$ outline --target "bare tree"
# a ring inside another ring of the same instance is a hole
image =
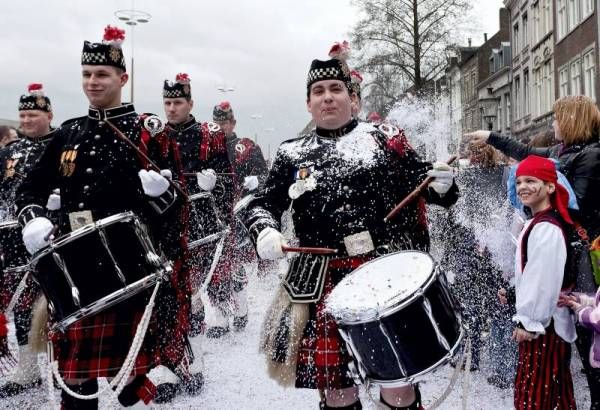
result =
[[[354,4],[361,9],[364,14],[351,32],[353,49],[358,51],[355,55],[355,66],[363,72],[369,74],[365,88],[366,92],[364,97],[366,106],[382,104],[370,101],[372,97],[376,100],[387,101],[383,104],[391,104],[403,90],[410,88],[415,92],[419,92],[427,82],[437,77],[444,69],[446,64],[445,47],[453,42],[458,32],[457,28],[463,24],[471,5],[469,0],[354,0]]]

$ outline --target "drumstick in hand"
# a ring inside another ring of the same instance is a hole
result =
[[[388,222],[390,220],[403,208],[412,201],[433,181],[434,177],[428,176],[423,182],[408,195],[397,205],[395,206],[393,210],[389,212],[387,216],[384,218],[384,222]],[[445,164],[450,165],[458,158],[455,154],[448,159],[447,163]]]
[[[282,248],[283,252],[307,253],[310,254],[322,254],[320,255],[334,254],[339,253],[337,249],[326,248],[310,247],[292,247],[285,245]]]

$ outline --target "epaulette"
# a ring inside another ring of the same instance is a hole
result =
[[[157,115],[150,113],[144,113],[139,115],[140,120],[143,128],[150,133],[153,137],[159,134],[164,131],[166,123]]]
[[[202,124],[205,125],[211,135],[213,135],[221,131],[221,127],[216,123],[211,121],[208,121]]]

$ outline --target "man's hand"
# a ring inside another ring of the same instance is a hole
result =
[[[262,230],[258,235],[256,248],[258,254],[261,259],[273,260],[278,259],[284,256],[283,249],[283,245],[285,244],[285,240],[280,232],[270,227],[269,227]]]
[[[170,184],[168,179],[171,177],[171,170],[161,170],[160,174],[153,170],[148,171],[142,168],[138,173],[145,194],[151,197],[158,197],[168,190]]]
[[[447,164],[443,162],[435,162],[433,165],[433,169],[427,172],[427,175],[434,178],[432,182],[428,185],[433,189],[440,195],[444,195],[448,192],[451,187],[453,183],[454,179],[453,173],[451,167]]]
[[[259,184],[257,176],[251,175],[253,176],[248,176],[244,178],[244,180],[243,187],[249,191],[253,191],[258,188]]]
[[[46,239],[54,227],[51,221],[44,217],[37,217],[27,222],[22,231],[22,236],[23,242],[27,250],[31,255],[48,245],[50,240]]]
[[[53,211],[59,210],[61,206],[61,202],[60,191],[59,189],[54,189],[52,193],[53,194],[50,194],[47,202],[46,207],[48,210]]]
[[[212,191],[216,184],[217,177],[215,171],[211,169],[207,169],[201,171],[196,174],[198,184],[201,189],[205,191]]]

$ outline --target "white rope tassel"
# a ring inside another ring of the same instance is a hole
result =
[[[75,392],[67,386],[58,369],[58,361],[49,356],[49,363],[50,371],[54,376],[60,387],[71,396],[77,399],[84,400],[90,400],[95,399],[107,391],[116,387],[112,396],[113,400],[121,393],[127,383],[128,378],[134,366],[148,328],[157,293],[161,282],[157,281],[153,292],[146,307],[143,315],[139,323],[131,346],[127,356],[119,372],[104,389],[100,390],[93,394],[89,395],[82,395]]]

